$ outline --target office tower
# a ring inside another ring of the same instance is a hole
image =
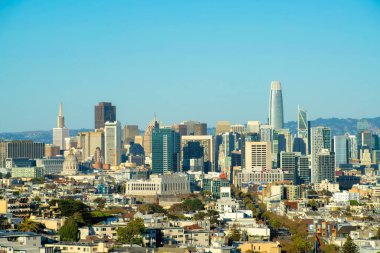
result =
[[[207,135],[207,123],[196,123],[198,124],[194,124],[194,130],[193,135]]]
[[[182,151],[182,171],[199,171],[204,172],[204,148],[199,142],[189,141],[191,142],[187,142],[185,146],[183,146]]]
[[[143,141],[144,145],[143,145],[146,157],[152,157],[152,134],[153,130],[159,128],[159,123],[156,118],[155,116],[154,119],[150,122],[145,131]]]
[[[230,167],[231,155],[232,151],[236,150],[240,150],[240,134],[233,132],[226,132],[222,134],[220,134],[221,138],[221,142],[219,146],[218,153],[218,166],[219,170],[228,170]]]
[[[108,102],[99,102],[99,104],[95,106],[95,129],[105,128],[105,122],[110,121],[108,122],[112,122],[116,121],[116,106],[113,106],[112,103]]]
[[[137,166],[144,165],[145,158],[144,151],[143,147],[140,144],[134,143],[129,147],[128,161],[131,163],[133,163],[137,165]]]
[[[260,121],[248,121],[247,123],[247,127],[246,132],[249,133],[260,133]]]
[[[335,167],[339,167],[342,164],[348,164],[348,143],[347,136],[345,135],[341,135],[339,136],[334,136],[334,142],[335,162]]]
[[[269,124],[272,128],[273,129],[282,129],[283,127],[284,118],[283,113],[283,103],[282,92],[281,83],[278,81],[272,81],[271,86],[270,96],[269,111]]]
[[[284,179],[293,182],[293,184],[297,184],[299,158],[301,155],[300,153],[290,152],[286,152],[282,151],[280,154],[280,167],[284,172]]]
[[[210,135],[204,136],[206,135],[190,135],[188,136],[182,136],[181,141],[181,148],[182,166],[182,170],[186,170],[190,168],[192,162],[195,166],[195,163],[200,161],[191,161],[191,159],[200,159],[200,154],[202,154],[202,163],[203,171],[207,172],[208,171],[214,171],[215,161],[214,137]]]
[[[181,123],[181,125],[185,125],[187,128],[187,135],[207,135],[207,123],[203,123],[196,121],[185,121]]]
[[[226,132],[230,132],[230,130],[231,126],[229,121],[218,121],[216,125],[216,130],[215,135],[221,134]]]
[[[256,167],[260,167],[266,170],[268,170],[272,169],[271,154],[271,143],[269,142],[246,142],[245,145],[245,168],[248,169],[252,169]]]
[[[361,146],[363,146],[371,148],[372,146],[372,133],[369,131],[366,130],[361,132]]]
[[[263,141],[268,142],[272,142],[273,138],[272,140],[272,134],[273,136],[272,131],[273,133],[271,126],[269,125],[262,125],[260,128],[260,140]]]
[[[373,150],[372,153],[372,163],[376,164],[380,164],[380,150]]]
[[[175,172],[179,171],[180,159],[180,135],[173,130],[169,128],[154,128],[152,132],[152,173],[157,174],[163,174],[169,172]]]
[[[379,138],[378,134],[372,134],[371,149],[374,150],[379,150],[380,148]]]
[[[319,126],[320,127],[315,127],[311,128],[311,179],[311,183],[319,183],[318,179],[320,178],[320,175],[318,175],[317,160],[317,155],[324,149],[332,150],[331,149],[331,132],[330,128]]]
[[[245,166],[245,146],[246,142],[260,141],[260,138],[259,133],[247,133],[243,135],[241,135],[241,162],[242,166]]]
[[[101,153],[101,157],[104,157],[105,144],[104,129],[97,129],[93,132],[78,132],[77,139],[78,137],[78,142],[77,147],[81,149],[82,151],[82,161],[88,161],[92,160],[92,158],[97,148],[99,148]]]
[[[105,157],[104,161],[105,164],[109,164],[111,166],[116,166],[120,164],[121,162],[121,126],[119,121],[116,121],[112,122],[106,122],[104,128],[104,138],[105,142],[104,151]]]
[[[60,150],[64,150],[65,148],[65,138],[69,137],[69,129],[65,127],[64,115],[63,114],[62,103],[60,103],[58,116],[57,121],[57,128],[53,128],[53,145],[61,147],[60,148]]]
[[[49,158],[52,157],[60,155],[60,147],[58,146],[56,146],[52,144],[46,144],[45,147],[45,157]]]
[[[306,110],[304,110],[298,107],[298,137],[303,138],[307,138],[308,136],[308,125],[307,114]]]
[[[357,160],[359,158],[358,151],[357,136],[353,135],[349,135],[347,136],[348,144],[348,157],[350,161],[355,160]]]
[[[363,146],[360,150],[360,161],[361,165],[366,165],[364,166],[370,167],[372,163],[371,156],[371,151],[369,147],[365,146]]]
[[[309,135],[308,133],[307,146],[307,155],[310,155],[311,153],[311,124],[312,126],[311,121],[308,121],[308,131]]]
[[[299,152],[303,155],[306,155],[307,149],[306,142],[305,144],[305,139],[299,137],[295,137],[293,140],[293,152]]]
[[[232,168],[238,166],[242,167],[242,151],[240,150],[235,150],[231,152],[231,166]]]
[[[311,179],[310,160],[308,156],[300,156],[298,160],[298,179],[299,183],[304,184],[309,184]]]
[[[5,162],[7,158],[25,158],[32,159],[43,158],[45,149],[45,144],[26,140],[22,140],[24,141],[0,141],[0,164],[2,168],[5,168],[6,163]]]
[[[315,179],[314,183],[319,183],[322,181],[326,179],[330,182],[335,182],[335,156],[334,152],[330,152],[329,149],[323,149],[317,153],[316,158],[316,164],[315,169],[316,167]]]
[[[139,144],[144,147],[144,136],[140,135],[136,136],[135,135],[134,142],[134,143]]]
[[[231,125],[230,132],[234,132],[236,133],[243,134],[247,131],[246,130],[244,125],[236,124],[235,125]]]
[[[140,133],[137,125],[125,125],[123,131],[123,144],[125,145],[131,143],[129,142],[134,142],[134,139],[136,135],[137,137]]]
[[[307,112],[299,107],[298,108],[298,138],[302,138],[303,139],[306,146],[306,151],[307,149],[308,140],[309,136],[309,132],[307,116]]]
[[[187,135],[187,125],[181,124],[176,124],[172,126],[172,128],[175,132],[179,133],[180,137],[181,136]]]

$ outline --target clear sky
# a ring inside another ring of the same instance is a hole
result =
[[[168,124],[190,119],[206,122],[212,127],[217,120],[229,120],[233,123],[244,123],[248,120],[267,121],[270,80],[281,80],[283,87],[285,120],[296,120],[297,104],[308,110],[311,119],[319,117],[379,117],[380,73],[380,1],[320,0],[316,1],[220,0],[134,0],[109,0],[105,1],[87,0],[38,0],[32,1],[0,0],[0,104],[1,112],[0,131],[45,130],[55,127],[59,101],[63,102],[66,124],[70,128],[92,128],[94,124],[94,105],[100,101],[110,101],[117,106],[117,115],[122,124],[138,124],[143,130],[156,112],[160,120]]]

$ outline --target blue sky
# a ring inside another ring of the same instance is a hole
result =
[[[3,117],[0,123],[0,132],[45,129],[55,127],[59,101],[63,102],[67,126],[71,128],[94,127],[94,117],[93,106],[100,101],[110,101],[117,106],[118,119],[123,123],[137,124],[144,129],[156,111],[159,119],[168,124],[190,119],[206,122],[212,127],[217,120],[229,120],[234,123],[244,123],[248,120],[267,121],[270,80],[280,80],[283,85],[285,120],[296,120],[297,104],[308,110],[311,119],[319,117],[379,117],[380,67],[380,1],[352,1],[348,0],[326,1],[245,1],[201,0],[121,1],[67,0],[62,1],[40,0],[33,1],[1,0],[0,5],[0,77],[1,93],[0,106]]]

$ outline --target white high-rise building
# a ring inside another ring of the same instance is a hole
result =
[[[315,127],[311,128],[311,179],[311,183],[319,183],[321,182],[317,179],[321,177],[318,175],[317,160],[317,155],[324,149],[331,150],[331,132],[330,128],[319,126],[320,127]]]
[[[64,116],[63,114],[62,103],[60,103],[59,110],[59,112],[57,120],[57,128],[53,128],[53,145],[61,147],[60,148],[60,150],[64,150],[65,148],[65,139],[69,137],[69,129],[65,127]]]
[[[268,170],[272,169],[271,148],[271,143],[269,142],[264,142],[260,141],[262,142],[246,142],[245,145],[245,168],[248,169],[252,169],[258,167],[260,167],[264,169],[264,170]]]
[[[121,125],[119,121],[115,121],[113,122],[106,122],[105,124],[104,133],[105,143],[104,148],[105,160],[105,164],[109,164],[111,166],[115,166],[120,164],[121,162],[121,137],[122,139]]]

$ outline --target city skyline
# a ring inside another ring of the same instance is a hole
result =
[[[50,129],[55,125],[52,119],[56,117],[56,104],[61,100],[65,106],[66,124],[69,129],[93,128],[93,106],[100,101],[109,101],[118,107],[118,120],[123,124],[138,124],[143,130],[156,111],[159,119],[168,124],[190,119],[215,125],[217,120],[227,120],[238,123],[254,120],[266,121],[268,117],[269,84],[273,80],[282,81],[284,97],[284,121],[297,120],[297,105],[307,110],[311,119],[323,117],[358,118],[379,116],[376,107],[380,78],[378,71],[380,64],[377,60],[380,56],[379,4],[375,2],[338,1],[333,3],[326,1],[310,4],[302,2],[284,3],[273,1],[252,3],[247,1],[237,4],[230,1],[181,3],[159,4],[153,2],[139,3],[103,3],[75,2],[70,3],[43,1],[37,3],[3,1],[0,6],[0,82],[5,89],[5,95],[0,104],[9,117],[0,123],[0,132],[9,132]],[[81,94],[86,94],[86,101],[82,101]],[[364,92],[367,96],[356,96]],[[17,104],[12,101],[16,96]]]

